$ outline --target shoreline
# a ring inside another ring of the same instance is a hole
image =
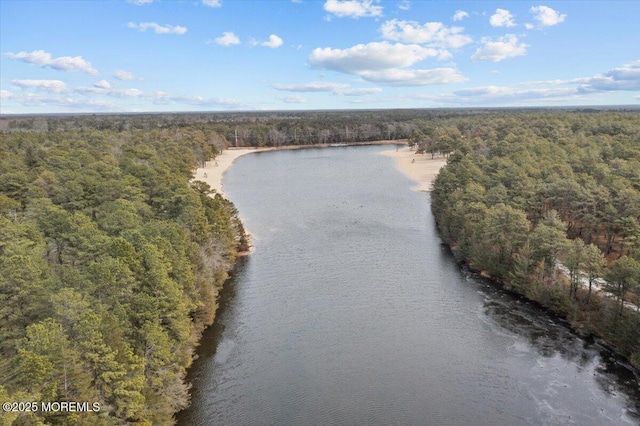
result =
[[[205,162],[205,166],[196,169],[194,178],[192,180],[196,180],[204,182],[210,185],[211,188],[224,197],[227,198],[224,192],[222,183],[224,175],[236,159],[244,155],[251,153],[264,151],[264,149],[258,148],[240,148],[236,149],[226,149],[220,152],[215,158]]]
[[[432,159],[430,154],[416,154],[415,151],[407,146],[394,150],[390,150],[384,151],[380,154],[390,157],[395,158],[396,162],[396,167],[405,175],[417,183],[412,189],[419,192],[430,192],[432,189],[432,184],[439,172],[441,168],[445,165],[447,160],[441,155],[437,155]]]
[[[223,183],[224,175],[236,159],[246,154],[282,150],[310,149],[335,147],[352,146],[387,145],[402,145],[407,143],[407,139],[400,139],[398,140],[384,140],[346,143],[316,144],[292,145],[285,145],[277,147],[229,147],[223,150],[214,158],[205,162],[205,166],[197,168],[193,180],[198,180],[209,184],[211,188],[226,198],[223,188]],[[395,156],[396,152],[390,149],[386,155]],[[401,153],[408,148],[402,148]],[[430,181],[428,181],[426,186],[430,186]]]
[[[259,147],[239,148],[231,147],[223,150],[214,158],[205,162],[204,167],[197,168],[193,179],[207,183],[215,192],[227,199],[223,186],[223,182],[225,174],[237,159],[242,156],[253,153],[281,150],[323,148],[347,146],[386,145],[405,145],[394,149],[385,150],[379,154],[396,159],[396,168],[402,173],[417,184],[410,189],[420,192],[431,192],[433,181],[442,167],[446,164],[446,160],[443,156],[439,155],[432,159],[430,155],[418,154],[406,145],[406,140],[381,140],[379,141],[360,142],[345,144],[290,145],[278,147]],[[249,250],[237,253],[238,257],[248,255],[253,251],[252,234],[245,228],[246,234],[249,240]]]

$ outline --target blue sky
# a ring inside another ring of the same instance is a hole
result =
[[[144,0],[60,1],[0,0],[0,113],[20,113],[184,111],[266,110],[592,105],[640,105],[640,1],[508,1],[260,0]]]

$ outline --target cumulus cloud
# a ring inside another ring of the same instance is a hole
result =
[[[427,44],[430,46],[446,48],[458,48],[463,46],[472,42],[472,38],[461,33],[465,30],[460,27],[447,27],[440,22],[427,22],[422,25],[414,21],[406,21],[394,19],[384,23],[381,27],[380,30],[384,38],[391,40],[412,43]]]
[[[619,91],[640,91],[640,61],[634,62],[592,77],[581,78],[570,81],[579,85],[579,91],[583,93],[590,92]]]
[[[16,59],[24,62],[42,67],[49,67],[57,70],[66,71],[79,71],[94,75],[99,73],[92,67],[91,63],[85,60],[80,56],[72,57],[66,56],[55,58],[52,57],[51,53],[41,50],[35,50],[37,51],[27,52],[22,51],[18,53],[8,52],[4,56],[11,59]]]
[[[153,3],[155,1],[153,0],[127,0],[127,2],[136,5],[141,6],[147,4]]]
[[[507,10],[498,8],[494,14],[490,18],[490,22],[491,26],[496,27],[512,27],[516,25],[513,19],[513,15]]]
[[[4,99],[11,98],[13,95],[13,93],[6,90],[0,90],[0,99]]]
[[[311,83],[288,84],[274,84],[271,86],[277,90],[293,92],[327,92],[341,96],[364,96],[378,93],[383,90],[379,88],[352,88],[350,85],[342,83],[320,82],[309,82]]]
[[[223,32],[223,35],[214,39],[214,43],[224,46],[228,46],[240,44],[240,39],[232,32]],[[210,44],[211,41],[206,42]]]
[[[280,47],[283,43],[283,39],[274,34],[269,35],[269,40],[264,42],[260,43],[261,46],[263,46],[271,48],[276,48]]]
[[[419,69],[405,69],[430,57],[441,58],[449,53],[448,52],[415,44],[408,44],[381,42],[372,43],[357,45],[347,49],[318,48],[313,50],[309,58],[309,62],[312,67],[328,69],[344,73],[357,75],[365,80],[377,83],[402,86],[410,86],[452,83],[466,80],[458,71],[453,68]]]
[[[106,89],[112,88],[109,82],[103,79],[95,83],[94,84],[93,86],[97,88]]]
[[[530,11],[533,15],[533,19],[537,22],[539,27],[544,27],[553,26],[563,22],[566,18],[566,14],[561,14],[549,7],[545,6],[535,6],[530,8]],[[535,28],[533,24],[528,24],[525,26],[529,29]]]
[[[136,77],[133,73],[121,70],[118,70],[114,72],[113,77],[119,80],[123,80],[125,81],[132,80],[142,80],[142,78]]]
[[[459,21],[469,17],[469,14],[465,11],[461,10],[457,10],[453,16],[453,21]]]
[[[383,13],[383,6],[375,5],[373,0],[326,0],[324,6],[324,10],[338,17],[348,17],[352,18],[371,17],[381,17]]]
[[[468,80],[454,68],[436,68],[434,69],[392,69],[376,71],[366,71],[359,74],[364,79],[372,82],[396,86],[418,86],[457,83]]]
[[[373,42],[366,44],[361,44],[345,49],[319,48],[314,49],[309,57],[309,62],[312,67],[328,69],[350,74],[359,74],[364,71],[389,69],[394,68],[405,68],[430,57],[438,57],[443,53],[436,49],[423,47],[416,44],[403,44],[399,43],[393,44],[386,42]]]
[[[202,0],[202,4],[209,7],[214,8],[218,8],[222,6],[222,0]]]
[[[494,62],[498,62],[508,58],[525,55],[526,53],[527,45],[519,42],[517,36],[512,34],[508,34],[495,40],[488,38],[483,38],[482,40],[483,46],[477,49],[477,50],[471,58],[473,60],[490,60]]]
[[[27,79],[19,80],[15,79],[10,82],[16,86],[20,87],[24,89],[33,88],[37,90],[41,90],[54,93],[61,93],[67,91],[68,89],[66,85],[63,81],[57,80],[45,80]]]
[[[288,103],[298,103],[296,104],[306,103],[306,99],[303,97],[299,95],[291,95],[287,96],[283,96],[278,98],[283,102]]]
[[[144,32],[150,29],[154,31],[157,34],[173,34],[182,35],[187,32],[187,28],[179,25],[161,25],[155,22],[143,22],[139,23],[129,22],[127,25],[129,28],[137,30],[140,32]]]

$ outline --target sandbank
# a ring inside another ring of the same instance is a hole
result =
[[[204,167],[196,169],[194,180],[202,181],[209,184],[212,189],[224,196],[225,196],[222,185],[222,181],[225,173],[236,159],[243,155],[263,151],[259,148],[234,148],[232,149],[225,149],[212,160],[206,162]]]
[[[417,185],[411,188],[417,191],[430,191],[432,188],[432,183],[442,167],[446,164],[446,159],[440,155],[436,155],[432,160],[431,154],[416,154],[415,151],[407,146],[399,148],[383,151],[382,154],[396,159],[396,164],[399,170],[407,176],[415,181]]]

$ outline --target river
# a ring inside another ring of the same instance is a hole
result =
[[[556,318],[461,270],[439,239],[431,212],[429,194],[411,191],[412,182],[395,168],[393,159],[379,154],[390,146],[370,146],[267,152],[241,156],[225,176],[225,191],[241,213],[245,226],[253,234],[254,252],[241,260],[222,293],[216,324],[206,331],[189,379],[192,383],[192,406],[177,416],[180,425],[594,425],[638,425],[640,421],[640,389],[638,380],[595,343],[581,339]]]

